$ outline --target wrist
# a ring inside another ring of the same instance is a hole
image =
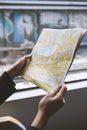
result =
[[[39,111],[36,116],[34,120],[31,125],[32,126],[39,129],[40,130],[42,130],[46,125],[48,121],[48,120],[47,116],[43,113]]]
[[[13,78],[15,77],[13,72],[10,68],[8,71],[7,69],[7,72],[11,79],[15,79]]]

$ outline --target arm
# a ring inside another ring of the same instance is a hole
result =
[[[7,72],[4,72],[0,78],[0,105],[12,94],[16,91],[15,86],[14,88],[15,84],[8,74]]]
[[[65,102],[64,98],[64,94],[65,94],[67,89],[65,85],[59,87],[51,93],[46,95],[46,96],[43,97],[39,103],[38,111],[36,116],[31,125],[33,127],[35,127],[31,130],[37,129],[35,130],[41,130],[45,127],[47,123],[50,118],[51,116],[52,118],[52,114],[53,115],[63,106]],[[32,129],[28,129],[26,130],[30,130]]]
[[[15,87],[15,83],[13,81],[14,78],[20,75],[21,75],[22,72],[28,59],[32,58],[31,57],[30,55],[27,55],[23,57],[18,60],[10,69],[3,73],[1,77],[0,78],[0,104],[1,104],[11,95],[16,91]]]

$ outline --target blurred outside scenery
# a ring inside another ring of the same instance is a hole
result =
[[[23,56],[27,54],[30,54],[33,48],[37,41],[41,31],[42,31],[43,28],[47,28],[64,29],[80,27],[81,28],[87,29],[87,9],[84,7],[86,6],[85,4],[86,0],[84,1],[77,0],[73,2],[73,0],[72,1],[71,6],[69,1],[65,2],[61,1],[55,1],[47,0],[49,1],[39,0],[29,0],[25,1],[24,7],[23,4],[23,0],[22,1],[22,2],[19,0],[14,0],[14,3],[12,3],[12,0],[2,0],[0,6],[1,10],[0,11],[0,74],[5,70],[11,66],[16,60]],[[83,69],[81,70],[87,69],[87,33],[84,37],[78,50],[74,61],[72,67],[71,65],[71,69],[76,69],[74,70]],[[20,5],[20,9],[16,8]],[[10,8],[13,6],[13,9]],[[86,9],[82,9],[82,7],[84,8]],[[32,4],[29,3],[31,2]],[[81,4],[82,1],[82,6]],[[48,8],[49,6],[49,10]],[[61,6],[61,10],[60,8]],[[72,8],[73,6],[73,10]],[[77,6],[77,10],[76,8]]]

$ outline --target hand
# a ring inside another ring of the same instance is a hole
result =
[[[53,115],[63,106],[65,102],[64,97],[65,92],[66,94],[67,89],[65,85],[58,87],[57,89],[52,92],[53,93],[48,94],[41,99],[39,103],[38,113],[37,114],[32,124],[31,125],[35,127],[40,129],[44,128],[44,127],[46,124],[49,118]]]
[[[16,63],[8,70],[7,71],[7,72],[12,79],[15,77],[16,77],[22,74],[24,68],[28,60],[31,60],[31,55],[25,55],[25,56],[16,61]]]

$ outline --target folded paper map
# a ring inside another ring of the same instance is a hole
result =
[[[39,38],[32,51],[32,60],[28,63],[27,64],[25,68],[23,73],[23,77],[27,80],[32,82],[43,89],[50,92],[51,91],[55,89],[59,85],[63,83],[66,76],[68,72],[73,60],[77,49],[80,44],[83,37],[87,30],[80,28],[77,28],[73,29],[43,29]]]

